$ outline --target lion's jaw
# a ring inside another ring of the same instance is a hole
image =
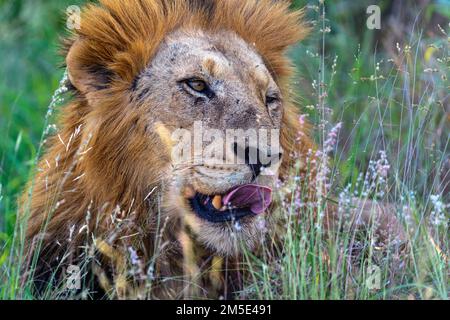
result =
[[[199,195],[213,197],[217,195],[224,195],[239,186],[248,184],[261,186],[268,189],[273,187],[277,177],[277,171],[280,161],[274,161],[264,167],[268,175],[261,174],[244,161],[237,164],[239,156],[233,148],[234,144],[224,144],[221,157],[205,155],[207,147],[222,141],[214,138],[207,143],[200,142],[200,155],[195,153],[195,144],[190,151],[189,157],[179,160],[174,150],[179,142],[174,140],[176,130],[186,130],[193,135],[198,134],[196,126],[200,123],[203,129],[214,129],[225,137],[227,129],[248,130],[266,129],[270,145],[275,140],[270,136],[280,129],[282,112],[281,92],[261,58],[250,45],[231,32],[223,32],[212,34],[192,31],[178,31],[168,36],[163,42],[151,63],[137,78],[134,98],[142,105],[149,104],[148,121],[165,147],[158,151],[171,154],[172,163],[167,163],[166,192],[164,207],[165,211],[182,218],[196,234],[197,239],[205,246],[223,255],[235,255],[243,245],[248,248],[253,248],[268,227],[267,210],[258,214],[250,214],[223,222],[213,222],[199,215],[192,203],[192,199]],[[208,92],[200,93],[185,87],[185,79],[203,79],[208,86]],[[226,161],[230,153],[238,156],[230,163]],[[266,101],[267,97],[276,97],[276,101]]]

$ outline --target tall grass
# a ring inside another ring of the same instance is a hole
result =
[[[389,50],[376,41],[375,31],[365,29],[364,15],[366,4],[342,1],[325,5],[319,1],[294,1],[294,6],[308,5],[308,15],[316,29],[307,41],[293,49],[291,55],[299,72],[294,82],[303,114],[299,121],[307,119],[315,125],[316,140],[321,147],[319,153],[321,178],[317,190],[326,184],[330,192],[311,202],[303,196],[302,179],[294,169],[291,179],[280,185],[276,197],[282,205],[275,214],[283,221],[285,229],[278,236],[283,246],[267,246],[261,256],[245,251],[242,267],[248,271],[246,286],[239,296],[247,298],[288,299],[448,299],[448,268],[449,146],[448,64],[450,60],[448,49],[449,25],[442,25],[437,33],[430,37],[420,25],[415,25],[398,44],[391,44],[394,50]],[[47,105],[62,73],[55,68],[57,35],[63,29],[62,20],[54,20],[69,3],[57,2],[33,2],[24,0],[14,3],[0,2],[2,15],[0,51],[9,62],[1,64],[0,109],[1,140],[0,169],[0,299],[32,298],[31,283],[20,281],[24,222],[16,223],[16,200],[39,156],[41,143],[51,127],[53,102],[47,111],[42,107]],[[373,224],[362,230],[354,230],[346,220],[348,212],[354,210],[354,197],[367,201],[392,204],[393,210],[406,231],[408,245],[400,246],[394,241],[380,243]],[[323,228],[324,201],[334,201],[342,216],[340,232],[329,232]],[[59,291],[49,288],[42,298],[64,297]],[[358,10],[362,21],[353,21],[347,11]],[[380,274],[380,285],[373,286],[374,276]]]
[[[449,139],[448,108],[448,32],[439,27],[442,39],[424,40],[422,31],[412,32],[401,45],[397,42],[395,56],[390,56],[365,47],[353,46],[354,52],[340,47],[327,49],[332,23],[327,18],[325,5],[311,6],[316,26],[317,48],[298,48],[292,55],[301,59],[308,57],[307,62],[299,64],[299,75],[311,74],[310,92],[315,94],[300,98],[300,104],[308,106],[306,116],[313,120],[319,132],[318,140],[322,142],[321,158],[330,157],[331,167],[325,169],[327,183],[331,186],[326,197],[337,199],[339,211],[342,216],[341,232],[328,233],[319,219],[326,213],[320,203],[303,202],[301,196],[301,178],[293,171],[293,179],[285,185],[279,195],[280,199],[290,199],[277,214],[285,221],[286,232],[283,236],[283,248],[265,248],[266,255],[258,257],[247,251],[245,264],[251,271],[251,280],[241,296],[269,299],[448,299],[448,227]],[[362,232],[346,226],[346,215],[355,201],[355,196],[365,202],[389,203],[406,231],[407,245],[400,249],[394,239],[381,245],[373,224]],[[338,136],[339,143],[335,145],[336,127],[331,128],[335,122],[344,127]],[[376,274],[380,275],[380,285],[373,285]],[[302,87],[308,86],[306,79],[301,79]],[[317,212],[307,208],[319,208]]]

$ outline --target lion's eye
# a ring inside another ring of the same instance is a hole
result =
[[[210,88],[206,82],[200,79],[196,78],[190,78],[192,79],[181,80],[180,82],[183,86],[186,91],[191,94],[197,96],[202,95],[200,96],[205,96],[210,99],[214,98],[215,94],[213,90]]]
[[[266,104],[268,105],[276,102],[280,99],[276,96],[266,96]]]
[[[204,81],[196,79],[190,79],[186,81],[186,84],[193,90],[200,93],[204,93],[207,89],[207,85]]]

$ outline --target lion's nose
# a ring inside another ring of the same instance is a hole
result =
[[[245,160],[245,164],[249,165],[253,173],[253,177],[256,178],[261,173],[261,169],[264,168],[269,167],[277,162],[281,159],[282,153],[278,153],[277,157],[272,157],[270,151],[267,152],[264,161],[261,157],[261,150],[258,148],[250,147],[248,146],[244,149],[235,142],[233,145],[233,150],[236,156],[240,157],[244,156]]]

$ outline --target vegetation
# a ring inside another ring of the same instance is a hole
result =
[[[433,1],[422,8],[418,2],[408,8],[399,8],[394,1],[380,1],[382,22],[380,31],[366,28],[366,9],[372,1],[299,1],[292,1],[295,7],[306,7],[308,17],[314,26],[311,36],[290,52],[298,72],[292,88],[297,92],[302,115],[299,121],[307,120],[314,124],[314,133],[323,159],[329,159],[326,165],[321,166],[322,182],[330,186],[331,193],[322,197],[334,198],[343,214],[352,206],[353,197],[392,203],[407,235],[407,245],[400,246],[393,242],[381,244],[370,228],[364,233],[349,232],[343,220],[341,232],[329,236],[323,229],[321,214],[313,215],[310,204],[304,201],[295,171],[291,180],[280,186],[278,196],[283,205],[277,213],[285,219],[286,230],[282,248],[266,248],[264,257],[256,257],[250,252],[246,252],[244,264],[250,276],[245,288],[240,294],[244,298],[288,299],[448,299],[449,253],[448,222],[450,167],[449,146],[450,138],[449,71],[450,7],[443,1]],[[63,75],[62,60],[58,55],[59,36],[66,34],[64,10],[69,6],[83,1],[62,1],[0,0],[0,136],[0,299],[32,298],[29,285],[20,283],[21,239],[23,235],[23,222],[16,219],[17,200],[36,163],[44,135],[55,119],[58,107],[52,97]],[[375,273],[380,276],[380,285],[371,285]]]

